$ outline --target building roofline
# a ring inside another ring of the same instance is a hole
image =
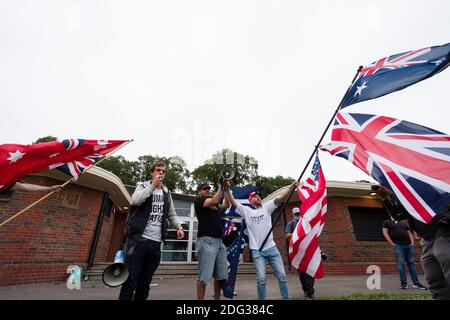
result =
[[[73,184],[108,193],[113,203],[123,210],[126,210],[131,204],[131,198],[126,188],[118,176],[102,168],[93,165],[91,168],[80,175],[77,181],[72,182]],[[53,170],[37,173],[34,174],[34,175],[47,177],[62,181],[67,181],[70,177],[58,170],[54,169]]]
[[[327,196],[330,197],[334,196],[347,197],[370,198],[374,198],[372,194],[371,185],[373,183],[363,182],[353,182],[345,181],[327,180]],[[289,187],[290,186],[285,186],[275,191],[263,199],[263,203],[272,200]],[[295,191],[289,202],[299,202],[300,200],[297,193]]]

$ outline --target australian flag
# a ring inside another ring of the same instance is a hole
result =
[[[425,48],[401,53],[382,58],[373,62],[369,65],[364,67],[358,74],[356,80],[344,98],[341,108],[360,102],[376,98],[400,90],[420,81],[424,80],[438,73],[448,67],[450,63],[450,43],[444,45]]]
[[[237,214],[232,206],[221,213],[224,223],[223,241],[227,249],[227,259],[229,263],[229,273],[227,281],[223,289],[224,296],[228,298],[233,298],[235,285],[240,257],[245,244],[248,240],[248,237],[246,233],[245,221]],[[250,193],[260,189],[257,187],[235,187],[231,189],[234,199],[244,205],[251,206],[248,200]],[[237,217],[240,219],[233,219]]]
[[[330,147],[322,147],[321,149],[348,160],[393,192],[399,199],[402,204],[413,217],[423,223],[427,223],[444,208],[450,203],[450,135],[410,122],[378,115],[345,113],[339,112],[336,117],[332,133],[332,141]]]
[[[58,169],[75,179],[98,159],[105,156],[130,141],[127,140],[96,140],[74,139],[66,139],[59,141],[55,141],[30,145],[8,144],[4,144],[0,145],[0,192],[8,189],[16,182],[28,174],[45,171],[52,169]]]

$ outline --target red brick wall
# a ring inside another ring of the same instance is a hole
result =
[[[67,279],[66,269],[68,265],[73,264],[85,267],[88,260],[89,251],[104,193],[70,184],[64,190],[51,196],[0,228],[0,285],[7,285],[29,283],[63,281]],[[0,202],[0,221],[3,221],[44,195],[43,193],[21,192],[14,192],[9,200]],[[59,184],[60,182],[44,177],[30,176],[22,181],[43,185]],[[76,209],[67,207],[64,203],[64,199],[67,193],[80,194],[78,205]],[[104,243],[99,246],[103,250]],[[103,234],[101,239],[108,236]]]
[[[109,218],[105,217],[103,220],[102,226],[98,242],[96,252],[94,258],[94,262],[106,262],[112,234],[114,221],[114,216],[115,216],[114,212],[111,212]]]
[[[327,254],[328,258],[324,263],[324,268],[325,274],[346,274],[350,275],[355,274],[366,274],[367,267],[371,265],[377,265],[381,268],[381,272],[389,274],[397,273],[392,247],[385,241],[357,241],[355,235],[348,208],[349,206],[375,208],[382,208],[381,204],[378,199],[362,198],[334,197],[328,197],[328,214],[324,229],[319,240],[321,249]],[[283,226],[280,218],[280,223],[274,230],[274,237],[285,262],[288,262],[286,244],[282,237],[284,233]],[[416,267],[418,272],[422,272],[420,261],[421,248],[417,245]],[[293,219],[291,212],[292,205],[286,208],[284,215],[287,222]]]

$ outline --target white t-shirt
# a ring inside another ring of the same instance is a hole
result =
[[[276,206],[273,200],[263,203],[262,207],[255,209],[245,206],[239,203],[236,209],[237,213],[244,217],[246,225],[248,230],[249,236],[249,245],[250,249],[254,249],[259,250],[262,243],[270,230],[272,226],[272,222],[271,215],[276,208]],[[263,250],[270,248],[276,245],[273,239],[273,234],[271,233],[266,242],[264,246]]]
[[[151,195],[152,199],[152,205],[148,221],[142,236],[144,238],[156,241],[161,241],[161,231],[163,212],[164,197],[162,189],[155,189]]]

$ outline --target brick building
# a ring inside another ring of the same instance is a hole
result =
[[[67,279],[66,269],[68,265],[74,264],[88,269],[96,263],[100,272],[107,263],[111,261],[122,240],[121,232],[133,187],[126,188],[116,176],[102,169],[95,167],[80,177],[78,182],[69,184],[62,192],[56,194],[45,200],[0,229],[0,285],[45,282],[61,282]],[[383,238],[381,230],[381,222],[388,217],[378,199],[371,194],[370,184],[349,182],[327,181],[328,203],[328,216],[320,241],[321,248],[329,257],[324,263],[325,274],[366,274],[367,266],[378,265],[383,273],[397,273],[392,249]],[[194,196],[174,193],[173,197],[176,210],[186,232],[186,239],[177,240],[175,230],[169,229],[168,239],[162,246],[162,256],[159,271],[166,269],[192,274],[196,273],[196,240],[198,224],[193,207]],[[42,194],[16,192],[9,196],[0,198],[0,221],[3,221],[40,197]],[[288,267],[287,244],[284,238],[284,226],[292,219],[291,208],[299,204],[299,200],[295,192],[274,230],[274,238]],[[58,184],[68,178],[55,170],[27,177],[23,181],[44,185]],[[244,250],[243,262],[251,262],[249,252]],[[264,201],[271,199],[284,189],[282,188],[267,197]],[[417,263],[418,271],[421,265]]]
[[[326,222],[318,243],[323,251],[327,254],[328,258],[324,263],[324,272],[331,275],[344,274],[348,275],[359,274],[366,274],[367,268],[371,265],[378,265],[384,274],[396,273],[397,271],[392,248],[383,237],[381,225],[383,221],[389,217],[378,199],[372,192],[369,183],[333,181],[327,181],[327,193],[328,197],[327,204],[328,209]],[[300,204],[298,196],[295,192],[282,217],[274,229],[274,238],[286,264],[288,263],[287,248],[288,244],[284,239],[284,227],[293,217],[291,213],[292,208]],[[264,201],[271,199],[285,188],[282,188],[267,197]],[[416,259],[418,272],[422,272],[418,253]],[[421,252],[420,246],[416,245],[417,253]]]
[[[66,269],[70,265],[77,265],[84,268],[97,261],[110,261],[113,251],[121,240],[119,236],[119,229],[123,224],[125,212],[131,201],[129,194],[119,178],[107,171],[97,167],[93,167],[79,178],[77,182],[68,184],[64,190],[49,197],[0,228],[0,285],[9,285],[26,283],[53,282],[65,281],[67,277]],[[0,198],[0,221],[4,221],[45,194],[30,192],[13,192],[8,194],[3,194]],[[55,170],[25,177],[22,181],[41,185],[50,185],[58,184],[69,179],[65,175]]]

